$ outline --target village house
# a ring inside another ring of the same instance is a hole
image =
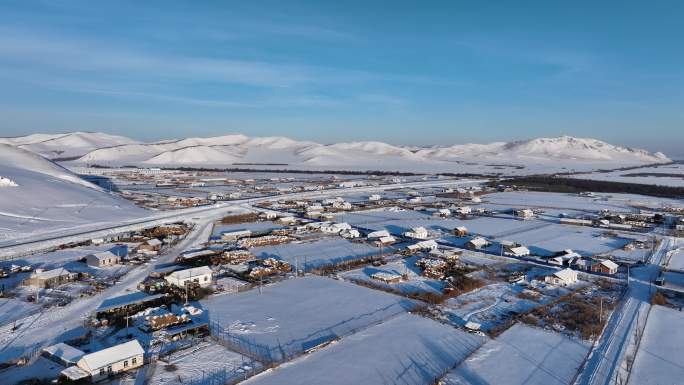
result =
[[[428,233],[427,229],[421,226],[422,227],[417,227],[413,228],[409,231],[403,233],[404,236],[409,238],[420,239],[427,239],[428,237]]]
[[[437,242],[433,240],[425,240],[427,241],[422,241],[415,244],[419,249],[425,251],[430,251],[435,250],[439,247],[438,246]]]
[[[85,353],[78,349],[61,342],[43,349],[41,354],[45,357],[66,367],[71,366],[76,364]]]
[[[402,281],[402,276],[397,274],[390,273],[384,272],[376,272],[371,275],[373,279],[381,281],[388,284],[393,284],[398,283]]]
[[[610,275],[616,274],[619,266],[614,262],[610,260],[605,259],[591,265],[591,271],[601,273],[608,274],[612,274]]]
[[[591,260],[579,257],[575,259],[574,259],[571,264],[575,269],[583,271],[587,271],[590,270],[592,264]]]
[[[378,246],[384,246],[392,244],[396,242],[396,239],[392,236],[388,236],[384,237],[381,237],[376,240],[375,243]]]
[[[519,257],[523,257],[528,256],[530,255],[530,251],[527,247],[523,246],[516,246],[509,248],[507,252],[503,253],[510,256]]]
[[[55,268],[57,269],[47,270],[37,269],[28,279],[22,281],[22,285],[38,288],[53,288],[63,284],[74,280],[78,277],[78,273],[73,273],[64,268]]]
[[[337,234],[338,233],[345,230],[352,230],[351,225],[345,222],[341,223],[334,223],[328,224],[321,226],[320,230],[325,233]]]
[[[562,270],[554,272],[554,273],[545,277],[545,282],[550,284],[559,285],[569,285],[578,282],[578,276],[577,272],[569,268],[567,268]]]
[[[165,280],[172,285],[183,288],[188,283],[194,282],[198,284],[202,287],[206,287],[211,285],[213,271],[207,265],[199,267],[175,271],[165,277]]]
[[[459,226],[455,228],[454,228],[453,232],[455,236],[460,237],[466,236],[468,233],[468,229],[464,226]]]
[[[372,202],[381,200],[381,196],[378,194],[373,194],[368,197],[368,200]]]
[[[102,252],[94,253],[86,256],[86,262],[89,266],[96,267],[104,267],[116,265],[120,263],[121,257],[115,254],[110,251],[106,251]]]
[[[486,238],[480,237],[475,237],[471,239],[466,243],[466,247],[470,248],[471,249],[481,249],[486,247],[490,245],[490,242],[485,239]]]
[[[259,214],[259,218],[267,220],[271,220],[276,218],[277,217],[277,213],[272,211],[264,211]]]
[[[128,342],[121,344],[85,355],[79,359],[76,366],[68,368],[62,371],[62,375],[72,380],[76,380],[90,377],[94,383],[96,382],[125,371],[137,368],[144,364],[144,350],[138,341],[134,339]],[[86,376],[82,377],[85,372]]]
[[[456,214],[461,215],[466,215],[470,214],[472,210],[471,207],[467,206],[462,206],[454,208],[453,209],[453,210]]]
[[[359,231],[355,229],[348,229],[340,232],[340,236],[347,239],[359,238],[361,235]]]
[[[447,217],[451,216],[451,210],[444,208],[436,211],[433,215],[435,215],[441,217]]]

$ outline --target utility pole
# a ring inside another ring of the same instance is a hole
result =
[[[603,297],[600,297],[600,306],[599,323],[603,322],[602,321],[602,315],[603,301]]]

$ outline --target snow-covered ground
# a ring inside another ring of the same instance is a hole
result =
[[[34,232],[76,227],[80,225],[98,222],[109,222],[146,216],[146,212],[123,199],[105,192],[99,188],[81,179],[67,170],[33,153],[10,146],[0,144],[0,175],[13,181],[19,186],[3,188],[0,194],[0,240],[27,236]]]
[[[340,263],[346,261],[362,258],[375,254],[379,254],[379,249],[362,243],[356,243],[340,238],[327,238],[311,242],[294,242],[286,244],[251,248],[250,251],[259,258],[274,258],[284,260],[295,266],[299,263],[300,269],[304,268],[309,269],[326,265]]]
[[[240,378],[254,370],[258,370],[258,364],[243,356],[215,343],[202,342],[200,345],[179,351],[157,362],[147,384],[152,385],[175,385],[186,384],[192,381],[196,383],[218,383],[221,379],[221,383]]]
[[[549,331],[516,324],[494,340],[489,341],[464,362],[447,375],[443,382],[447,385],[478,385],[482,384],[513,385],[552,385],[570,384],[589,349],[586,344]]]
[[[405,314],[344,338],[340,341],[248,380],[245,384],[256,385],[265,385],[276,384],[280,385],[319,384],[339,385],[344,384],[363,384],[372,385],[395,384],[428,385],[450,368],[459,363],[484,342],[484,338],[473,335],[416,315]]]
[[[684,345],[684,335],[681,331],[684,327],[684,312],[661,306],[652,306],[647,322],[629,379],[629,384],[646,385],[680,384],[684,376],[684,355],[681,354],[681,350]]]
[[[678,163],[676,164],[669,164],[653,166],[648,166],[625,170],[617,170],[609,172],[600,172],[577,174],[571,176],[574,178],[619,182],[678,187],[684,187],[684,164]]]
[[[348,334],[356,330],[382,321],[405,312],[414,306],[414,302],[392,295],[341,281],[314,276],[309,276],[302,278],[292,279],[263,287],[261,295],[257,289],[235,295],[220,295],[202,301],[203,307],[209,311],[212,322],[220,324],[219,328],[246,347],[256,350],[263,358],[278,359],[306,350],[320,342]]]

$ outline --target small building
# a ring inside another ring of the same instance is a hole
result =
[[[348,239],[359,238],[361,235],[359,231],[355,229],[350,229],[348,230],[343,230],[340,234],[342,237]]]
[[[381,200],[381,196],[378,194],[373,194],[368,197],[369,202],[370,201],[377,201]]]
[[[518,257],[530,256],[530,251],[527,247],[523,246],[514,246],[516,247],[511,247],[506,254],[511,256]]]
[[[140,367],[144,364],[144,351],[138,340],[134,340],[92,353],[84,355],[77,363],[77,367],[89,374],[93,382],[98,381],[122,372]]]
[[[436,241],[434,240],[425,240],[427,241],[422,241],[415,244],[420,250],[428,251],[432,251],[438,249],[438,245]]]
[[[41,354],[45,357],[66,367],[74,365],[86,354],[84,352],[65,343],[61,342],[43,349]]]
[[[352,230],[351,225],[345,222],[346,223],[332,223],[321,226],[320,230],[325,233],[327,233],[336,234],[346,230]]]
[[[427,229],[421,226],[422,227],[417,227],[413,228],[409,231],[405,232],[403,235],[410,238],[419,239],[427,239],[428,237],[428,233]]]
[[[207,266],[202,266],[193,268],[175,271],[165,277],[165,280],[172,285],[183,288],[188,283],[193,282],[198,283],[202,288],[211,285],[213,271]]]
[[[591,260],[579,257],[575,259],[574,259],[572,263],[572,265],[575,269],[583,271],[587,271],[590,270],[592,264]]]
[[[466,243],[467,247],[471,249],[481,249],[486,247],[490,245],[490,242],[485,239],[486,238],[480,237],[475,237],[471,239]]]
[[[436,215],[437,215],[441,217],[447,217],[451,216],[451,210],[444,208],[437,210]]]
[[[468,229],[464,226],[459,226],[455,228],[454,228],[453,232],[455,236],[460,237],[466,236],[468,233]]]
[[[591,271],[601,273],[608,274],[612,274],[610,275],[616,274],[619,266],[614,262],[610,260],[605,259],[595,263],[591,267]]]
[[[471,207],[467,206],[460,206],[453,209],[454,212],[459,215],[467,215],[471,213],[472,211]]]
[[[376,245],[381,246],[389,245],[395,243],[396,241],[396,239],[392,236],[385,236],[387,237],[383,237],[379,238],[375,241]]]
[[[397,274],[390,273],[384,272],[376,272],[371,275],[371,278],[390,284],[398,283],[402,281],[402,276]]]
[[[569,268],[557,271],[550,275],[545,277],[545,282],[556,285],[569,285],[578,282],[578,276],[577,272]]]
[[[86,262],[89,266],[96,267],[104,267],[116,265],[120,263],[121,257],[115,254],[110,251],[106,251],[102,252],[94,253],[86,256]]]
[[[74,280],[78,277],[78,273],[73,273],[64,268],[55,268],[57,269],[47,270],[37,269],[30,277],[21,283],[25,286],[29,286],[39,288],[53,288],[63,284]]]

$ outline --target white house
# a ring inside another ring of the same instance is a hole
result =
[[[457,236],[462,237],[468,234],[468,229],[464,226],[459,226],[454,229],[454,234]]]
[[[340,235],[344,238],[350,239],[353,238],[359,238],[361,235],[359,231],[355,229],[347,229],[349,230],[344,230],[340,232]]]
[[[480,249],[488,246],[491,243],[482,237],[476,237],[471,239],[466,243],[467,247],[474,249]]]
[[[417,227],[413,228],[409,231],[405,232],[403,235],[410,238],[419,239],[427,239],[428,237],[428,232],[425,228],[421,226],[422,227]]]
[[[103,267],[116,265],[120,263],[121,258],[110,251],[105,251],[103,252],[94,253],[86,256],[86,262],[89,266],[98,267]]]
[[[421,250],[432,251],[430,250],[435,250],[439,247],[438,246],[437,242],[433,240],[429,240],[425,241],[422,241],[415,244],[415,246],[419,247]]]
[[[320,227],[320,230],[325,233],[331,233],[336,234],[346,230],[352,230],[351,225],[345,222],[341,223],[336,223],[326,224]]]
[[[545,277],[545,282],[548,283],[558,285],[567,285],[572,284],[578,281],[578,276],[577,272],[569,268],[567,268],[556,272],[551,275]]]
[[[470,214],[472,210],[471,207],[467,206],[461,206],[453,209],[454,212],[460,215],[466,215]]]
[[[179,287],[185,287],[186,283],[191,282],[198,283],[202,288],[211,285],[213,271],[207,266],[198,267],[176,271],[165,277],[165,280],[170,284]]]
[[[88,373],[92,377],[93,382],[98,381],[121,372],[137,368],[144,364],[144,350],[138,341],[134,339],[128,342],[88,354],[84,355],[77,363],[78,368]]]
[[[442,217],[448,217],[451,215],[451,211],[449,209],[443,208],[444,209],[439,209],[436,214]]]
[[[523,209],[521,210],[517,210],[515,211],[515,215],[524,219],[531,218],[533,218],[535,215],[532,209]]]
[[[377,239],[376,242],[377,245],[387,245],[392,244],[396,242],[396,240],[394,237],[390,236],[385,236],[387,237],[382,237]]]
[[[368,197],[369,202],[370,201],[377,201],[381,200],[381,196],[378,194],[373,194]]]

